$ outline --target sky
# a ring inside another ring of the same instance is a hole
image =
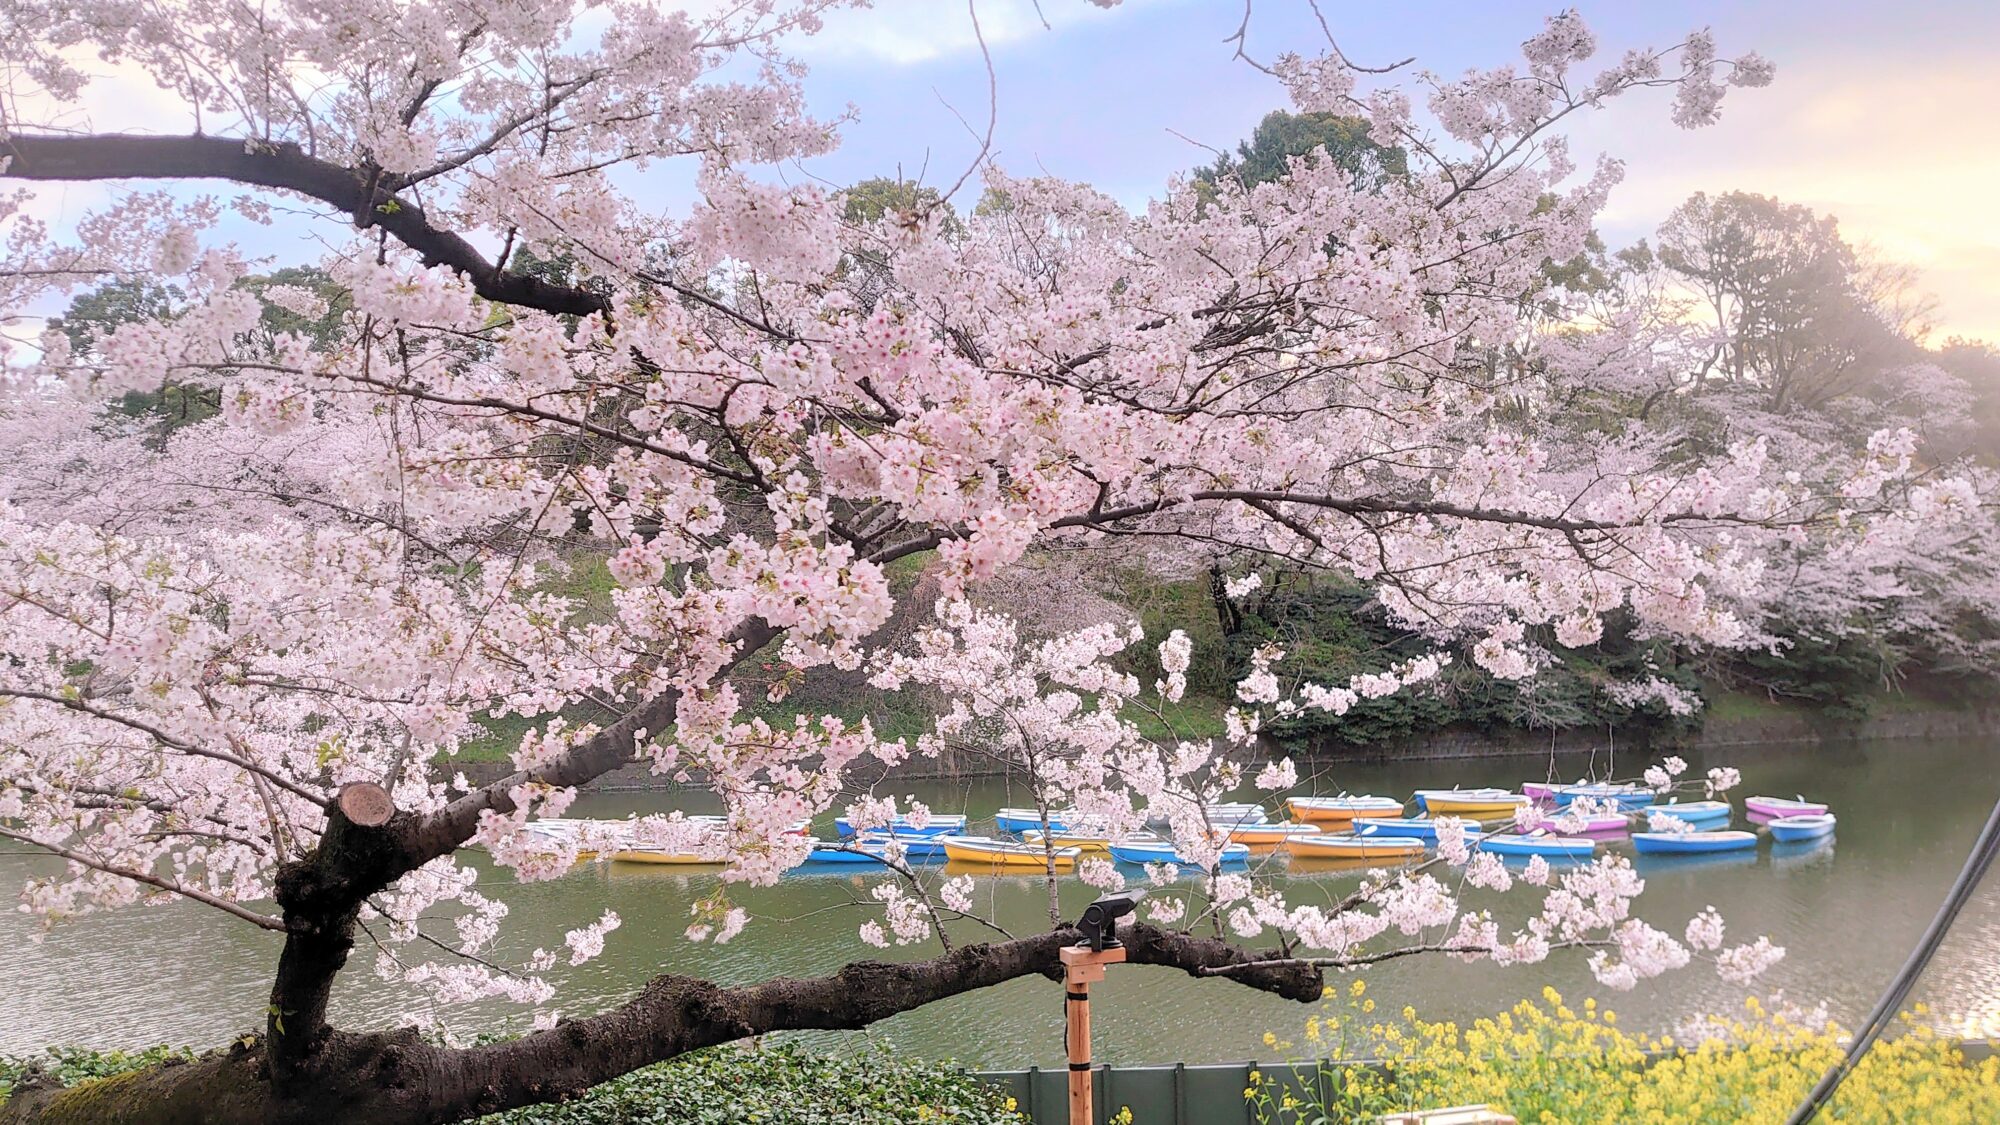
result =
[[[1685,132],[1669,123],[1666,91],[1640,92],[1583,117],[1570,135],[1585,168],[1598,151],[1623,159],[1628,173],[1599,224],[1613,246],[1645,237],[1690,192],[1740,190],[1770,194],[1838,216],[1848,237],[1919,269],[1920,284],[1938,299],[1934,343],[1956,334],[2000,341],[2000,210],[1992,205],[2000,158],[2000,1],[1685,0],[1578,4],[1607,62],[1632,47],[1671,45],[1693,27],[1713,27],[1724,56],[1754,49],[1778,64],[1772,87],[1731,91],[1719,125]],[[810,68],[808,98],[822,116],[855,112],[834,154],[764,174],[844,185],[869,176],[901,174],[946,188],[968,170],[993,107],[996,161],[1014,173],[1045,172],[1090,183],[1136,208],[1161,192],[1167,179],[1231,147],[1286,98],[1275,81],[1234,58],[1228,39],[1243,19],[1243,0],[1128,0],[1109,11],[1083,0],[1024,0],[973,0],[992,61],[995,101],[965,0],[875,0],[874,10],[834,14],[821,34],[789,45]],[[1415,55],[1413,66],[1448,75],[1518,59],[1517,47],[1557,5],[1509,0],[1319,0],[1348,57],[1377,65]],[[1265,60],[1283,51],[1317,52],[1325,43],[1307,0],[1253,0],[1248,48]],[[692,199],[692,166],[658,165],[625,185],[644,201],[681,214]],[[77,185],[46,200],[50,218],[73,217],[101,198],[101,189]],[[143,109],[147,91],[116,75],[93,102]],[[142,115],[135,124],[156,132],[170,128]],[[95,127],[132,127],[107,118]]]
[[[1699,0],[1685,3],[1578,3],[1597,36],[1601,61],[1631,47],[1669,45],[1697,26],[1713,28],[1723,55],[1755,50],[1778,63],[1778,80],[1768,88],[1731,91],[1719,125],[1687,132],[1670,124],[1666,92],[1642,92],[1608,106],[1571,131],[1578,155],[1608,152],[1627,163],[1627,179],[1613,196],[1600,228],[1615,246],[1648,236],[1670,209],[1695,190],[1767,193],[1838,216],[1847,237],[1920,269],[1920,282],[1939,302],[1934,343],[1956,333],[2000,341],[2000,206],[2000,3],[1965,0],[1854,3],[1835,0]],[[1040,0],[1049,28],[1036,17],[1033,0],[976,0],[997,80],[996,160],[1012,172],[1044,171],[1092,183],[1135,208],[1160,192],[1168,176],[1212,159],[1203,147],[1230,148],[1285,99],[1276,82],[1233,58],[1227,38],[1243,19],[1241,0],[1130,0],[1107,12],[1081,0]],[[835,16],[821,35],[796,47],[812,68],[807,91],[822,114],[858,107],[838,152],[781,174],[817,176],[836,184],[899,171],[947,187],[967,168],[988,115],[988,75],[961,0],[878,0],[874,11]],[[1556,7],[1553,3],[1320,0],[1348,57],[1378,65],[1416,55],[1413,65],[1446,75],[1517,59],[1517,47]],[[1255,0],[1248,43],[1259,58],[1324,44],[1306,0]]]

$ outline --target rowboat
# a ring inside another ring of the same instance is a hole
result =
[[[900,845],[907,860],[918,861],[947,858],[942,844],[944,837],[928,836],[915,836],[900,832],[896,833],[870,831],[863,833],[854,840],[869,850],[878,850],[892,842]]]
[[[1322,834],[1323,830],[1319,825],[1272,822],[1253,825],[1240,825],[1230,830],[1228,839],[1232,842],[1246,845],[1255,850],[1262,848],[1275,848],[1297,837]]]
[[[1746,812],[1752,815],[1770,818],[1825,814],[1828,810],[1826,804],[1806,801],[1802,797],[1790,799],[1762,796],[1751,796],[1744,801]]]
[[[1434,842],[1437,837],[1435,823],[1428,818],[1357,818],[1353,821],[1354,833],[1359,836],[1392,836],[1411,837]]]
[[[1074,867],[1081,852],[1080,848],[1070,847],[1058,848],[1050,852],[1040,846],[988,837],[962,836],[948,836],[940,839],[947,857],[952,861],[994,867],[1032,868],[1066,870]]]
[[[610,856],[614,862],[665,865],[720,865],[724,860],[715,856],[695,853],[670,852],[661,850],[640,848],[627,848],[614,851]]]
[[[1169,863],[1184,866],[1194,866],[1193,861],[1177,852],[1172,841],[1144,838],[1127,838],[1113,842],[1109,849],[1112,857],[1120,862],[1132,864]],[[1219,864],[1228,865],[1246,863],[1250,855],[1250,847],[1239,843],[1231,843],[1223,846],[1218,860]]]
[[[882,842],[863,839],[850,839],[838,841],[816,840],[806,859],[807,863],[870,864],[879,865],[886,862]]]
[[[1244,844],[1255,848],[1279,846],[1296,837],[1322,834],[1327,830],[1316,824],[1304,824],[1287,821],[1273,821],[1257,824],[1240,824],[1228,829],[1228,838],[1231,842]]]
[[[1433,815],[1454,815],[1478,818],[1511,815],[1531,801],[1524,795],[1496,788],[1475,789],[1417,790],[1414,799],[1419,808]]]
[[[1058,831],[1047,835],[1048,842],[1059,848],[1076,848],[1085,854],[1108,854],[1110,838],[1106,835],[1083,832]],[[1037,829],[1023,833],[1023,842],[1039,847],[1043,842],[1044,834]]]
[[[1501,835],[1478,841],[1476,848],[1498,855],[1519,856],[1537,856],[1563,858],[1583,858],[1593,854],[1596,846],[1595,842],[1587,839],[1570,839],[1541,835]]]
[[[1217,803],[1203,806],[1204,819],[1211,826],[1224,829],[1246,823],[1262,823],[1269,820],[1268,814],[1260,805],[1253,803]],[[1149,828],[1164,829],[1171,821],[1167,812],[1156,806],[1149,809],[1146,823]],[[1181,807],[1188,807],[1184,801]]]
[[[1580,836],[1625,830],[1631,827],[1631,821],[1628,815],[1621,813],[1611,813],[1577,817],[1566,813],[1551,818],[1543,822],[1542,827],[1551,833],[1564,836]],[[1574,824],[1565,822],[1576,820]]]
[[[1293,819],[1305,823],[1329,823],[1344,824],[1359,816],[1399,815],[1403,810],[1403,802],[1392,798],[1371,795],[1341,796],[1331,797],[1294,797],[1288,799],[1287,804]]]
[[[1693,854],[1749,850],[1757,847],[1757,836],[1754,832],[1725,830],[1681,833],[1661,832],[1641,832],[1632,834],[1633,843],[1640,854]]]
[[[1836,826],[1836,817],[1829,813],[1782,817],[1772,820],[1768,825],[1774,840],[1784,842],[1811,840],[1832,834]]]
[[[1727,801],[1711,800],[1694,802],[1659,804],[1648,806],[1638,811],[1650,818],[1665,815],[1674,817],[1692,825],[1711,825],[1728,820],[1733,812],[1732,806]]]
[[[998,831],[1017,834],[1044,829],[1043,815],[1035,808],[1009,807],[999,809],[995,814],[996,827]],[[1050,810],[1047,827],[1056,831],[1064,831],[1068,826],[1068,821],[1072,814],[1067,810]]]
[[[1566,807],[1580,799],[1586,799],[1627,809],[1635,809],[1654,802],[1655,792],[1643,786],[1623,784],[1593,783],[1589,784],[1560,785],[1550,786],[1550,797],[1560,807]]]
[[[1533,801],[1543,801],[1552,799],[1552,793],[1555,783],[1547,782],[1523,782],[1520,787],[1520,792]]]
[[[922,828],[912,824],[906,815],[898,815],[890,825],[872,827],[868,829],[885,828],[906,836],[936,836],[962,834],[967,826],[967,817],[963,815],[934,815],[929,816]],[[847,817],[838,817],[834,823],[839,836],[846,837],[856,835],[856,828]]]
[[[1321,834],[1296,837],[1287,841],[1285,846],[1292,856],[1301,859],[1405,859],[1423,856],[1427,849],[1424,841],[1416,837],[1336,835]]]

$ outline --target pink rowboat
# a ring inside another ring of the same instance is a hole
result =
[[[1813,816],[1825,814],[1828,810],[1825,804],[1806,801],[1802,798],[1790,799],[1762,796],[1753,796],[1746,799],[1744,803],[1747,814],[1773,818],[1796,816]]]
[[[1619,814],[1602,814],[1583,818],[1582,827],[1565,827],[1563,822],[1571,818],[1564,816],[1554,816],[1543,821],[1542,827],[1548,831],[1563,836],[1583,836],[1607,832],[1622,831],[1631,827],[1631,821],[1627,816]]]
[[[1553,790],[1552,783],[1525,782],[1520,785],[1520,792],[1532,801],[1548,801],[1553,799]]]

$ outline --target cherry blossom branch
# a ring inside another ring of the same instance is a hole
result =
[[[1359,967],[1417,955],[1434,954],[1473,956],[1490,956],[1504,950],[1504,946],[1444,942],[1400,947],[1352,957],[1288,957],[1244,962],[1194,970],[1195,976],[1228,976],[1245,972],[1274,970],[1289,965],[1309,966],[1320,969],[1343,969]],[[1617,942],[1607,939],[1574,939],[1549,943],[1549,951],[1588,948],[1616,947]]]
[[[37,847],[70,861],[100,872],[154,887],[161,890],[217,909],[268,930],[281,933],[290,933],[289,927],[281,921],[252,911],[229,901],[148,873],[120,867],[94,858],[69,848],[39,840],[31,836],[0,826],[0,836]]]
[[[302,787],[280,774],[235,755],[199,746],[177,738],[146,722],[93,706],[79,699],[70,699],[59,695],[26,689],[0,687],[0,696],[48,702],[144,733],[165,747],[187,755],[206,758],[226,763],[267,780],[297,797],[324,809],[331,805],[326,798]]]

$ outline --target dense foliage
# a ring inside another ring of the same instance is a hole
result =
[[[1845,1048],[1841,1033],[1816,1013],[1778,1012],[1751,1000],[1742,1018],[1705,1017],[1677,1037],[1627,1033],[1593,999],[1574,1009],[1550,989],[1540,1003],[1525,1000],[1506,1013],[1465,1026],[1423,1020],[1407,1007],[1399,1020],[1380,1020],[1357,981],[1343,1013],[1309,1020],[1302,1043],[1284,1043],[1324,1062],[1315,1082],[1302,1085],[1257,1072],[1244,1094],[1262,1125],[1346,1125],[1398,1110],[1486,1103],[1511,1114],[1525,1125],[1715,1125],[1782,1121]],[[1982,1125],[2000,1119],[2000,1056],[1970,1062],[1958,1046],[1918,1022],[1876,1044],[1847,1079],[1823,1113],[1823,1119],[1856,1125]]]

